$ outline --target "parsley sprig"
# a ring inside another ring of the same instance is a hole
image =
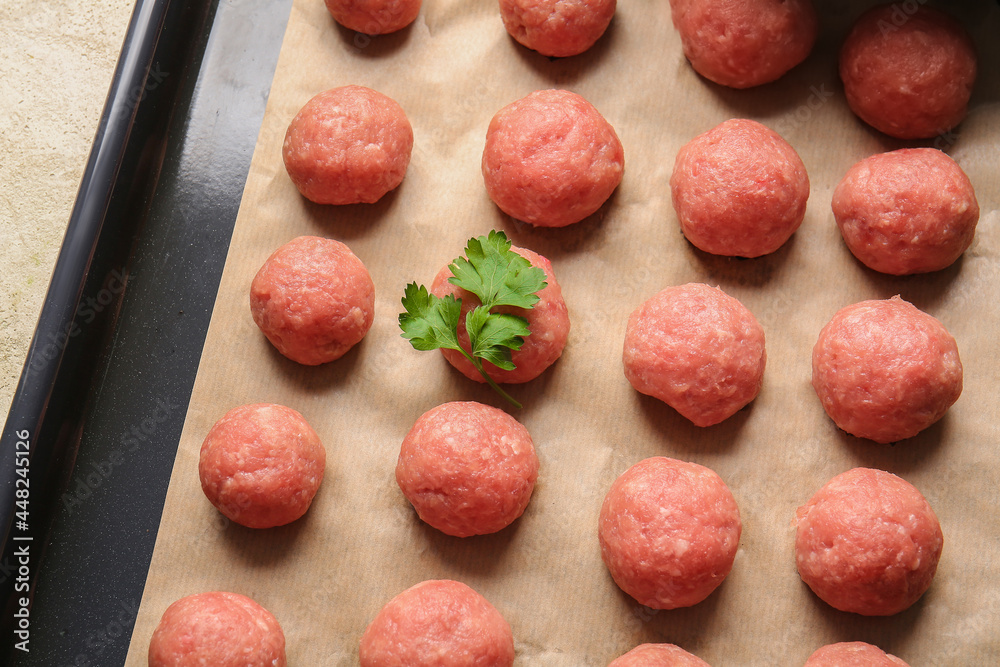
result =
[[[405,312],[399,315],[399,324],[406,339],[418,350],[449,349],[456,350],[469,360],[484,378],[500,395],[520,409],[521,404],[504,391],[484,370],[483,361],[487,361],[504,370],[515,369],[510,353],[521,348],[525,338],[531,333],[526,319],[518,315],[492,312],[494,307],[509,306],[530,309],[540,300],[537,293],[546,286],[545,273],[511,249],[511,244],[504,233],[493,230],[488,235],[470,239],[465,249],[465,256],[457,258],[448,266],[452,273],[449,282],[474,294],[482,304],[467,311],[465,323],[471,347],[468,351],[459,344],[458,327],[461,311],[461,300],[450,295],[440,298],[430,293],[427,288],[414,282],[406,286],[402,302]]]

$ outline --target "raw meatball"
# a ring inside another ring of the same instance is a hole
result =
[[[889,274],[900,275],[937,271],[951,265],[972,243],[980,212],[972,184],[957,163],[944,153],[930,148],[914,148],[874,155],[854,165],[847,173],[834,192],[832,206],[835,218],[845,241],[852,253],[869,268]]]
[[[970,37],[963,27],[946,13],[924,6],[902,9],[897,3],[873,8],[859,18],[846,39],[841,51],[839,68],[849,106],[865,122],[891,136],[904,139],[928,138],[948,131],[964,119],[976,75],[976,53]]]
[[[833,478],[797,511],[795,548],[797,568],[802,579],[818,597],[838,610],[870,616],[892,615],[907,609],[928,589],[936,571],[943,544],[943,535],[937,518],[926,500],[917,489],[899,477],[879,470],[855,468]]]
[[[686,651],[672,644],[657,644],[647,643],[637,647],[613,661],[608,667],[710,667],[707,663]]]
[[[500,11],[507,32],[521,44],[546,56],[559,57],[576,55],[589,49],[605,32],[615,12],[617,0],[499,0]]]
[[[373,203],[400,184],[408,167],[413,143],[412,128],[403,110],[395,101],[379,92],[360,86],[344,86],[319,93],[300,110],[288,127],[283,144],[283,160],[289,176],[303,196],[316,203],[331,204]]]
[[[230,592],[207,592],[184,597],[170,605],[164,613],[151,638],[148,653],[148,667],[201,667],[208,665],[215,667],[286,667],[285,640],[281,627],[273,615],[250,598]]]
[[[287,524],[301,517],[308,509],[323,479],[326,454],[318,436],[301,414],[291,408],[274,404],[250,404],[232,409],[216,422],[206,437],[200,450],[199,473],[202,488],[211,503],[228,518],[249,528],[266,528]]]
[[[915,435],[940,419],[962,393],[963,371],[955,340],[938,320],[896,296],[890,299],[864,301],[841,309],[821,331],[812,356],[812,384],[827,413],[839,427],[850,434],[884,443],[896,442]]]
[[[512,360],[516,368],[508,371],[499,368],[487,361],[483,362],[484,369],[493,380],[499,383],[524,383],[537,377],[560,357],[567,341],[570,325],[567,309],[562,296],[561,288],[555,277],[550,262],[544,257],[530,250],[514,246],[510,248],[545,272],[547,286],[537,293],[540,299],[531,310],[513,307],[498,307],[493,311],[516,314],[526,318],[531,334],[525,338],[521,349],[512,352]],[[470,347],[465,321],[467,311],[482,304],[475,295],[448,282],[452,274],[446,265],[437,275],[432,284],[432,293],[439,297],[452,295],[463,300],[458,328],[459,343],[468,351]],[[479,382],[486,382],[472,364],[457,351],[444,349],[442,354],[454,367],[467,377]]]
[[[272,344],[287,358],[305,365],[317,365],[338,359],[366,335],[374,319],[374,284],[365,266],[345,244],[334,240],[307,236],[296,238],[276,250],[265,262],[252,281],[250,292],[250,306],[254,321]]]
[[[612,127],[590,103],[577,94],[563,90],[541,90],[506,106],[494,116],[489,126],[482,162],[482,170],[488,194],[501,210],[514,218],[540,227],[561,227],[580,221],[598,210],[621,182],[624,166],[623,147]]]
[[[708,253],[730,256],[756,257],[776,251],[799,227],[804,217],[810,186],[805,167],[795,150],[775,132],[752,120],[732,119],[693,139],[678,152],[670,182],[673,204],[685,236],[693,245]]]
[[[365,630],[360,643],[360,666],[368,667],[510,667],[514,660],[513,636],[509,625],[497,610],[483,597],[465,584],[448,580],[431,580],[420,583],[401,593],[388,602]]]
[[[741,522],[738,507],[729,489],[715,472],[703,466],[662,457],[653,457],[635,464],[615,481],[604,500],[599,519],[599,537],[603,559],[616,583],[641,604],[656,609],[671,609],[690,606],[701,602],[720,585],[731,569],[737,550],[741,533]]]
[[[336,21],[348,29],[370,35],[377,35],[395,32],[407,26],[415,20],[421,7],[421,0],[325,0],[326,7]]]
[[[863,642],[843,642],[825,646],[814,652],[806,662],[804,667],[910,667],[907,663],[895,656],[886,653],[877,647]]]
[[[518,421],[501,410],[475,402],[450,402],[423,413],[403,440],[396,468],[397,483],[422,520],[446,534],[461,537],[493,533],[504,528],[521,516],[529,501],[537,478],[539,464],[530,435]]]
[[[717,83],[734,88],[746,88],[774,81],[805,59],[811,51],[817,37],[818,21],[811,0],[670,0],[674,25],[680,34],[685,55],[699,74]]]
[[[630,315],[626,329],[623,354],[625,376],[637,391],[662,400],[697,425],[704,427],[716,424],[731,416],[755,398],[761,388],[766,360],[764,331],[751,312],[737,300],[705,284],[690,283],[664,289],[643,304]]]

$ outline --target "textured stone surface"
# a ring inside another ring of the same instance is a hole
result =
[[[5,0],[0,23],[0,152],[0,294],[0,408],[6,416],[18,380],[89,153],[133,6],[131,0]]]

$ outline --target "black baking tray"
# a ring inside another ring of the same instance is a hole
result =
[[[0,664],[53,667],[123,665],[152,553],[176,449],[290,9],[292,0],[137,0],[96,137],[0,444],[0,525],[5,545],[0,560]]]

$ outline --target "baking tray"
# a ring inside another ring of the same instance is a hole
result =
[[[179,436],[290,8],[291,0],[137,0],[63,244],[0,442],[0,526],[5,538],[0,563],[2,665],[110,665],[123,664],[147,572]],[[28,476],[28,515],[16,516],[16,481],[24,468]],[[27,653],[14,647],[26,635],[17,636],[27,601]]]

